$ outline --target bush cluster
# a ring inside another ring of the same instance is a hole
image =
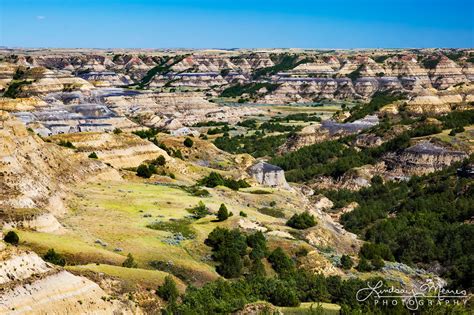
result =
[[[236,180],[229,178],[223,177],[223,176],[216,172],[211,172],[209,175],[199,180],[197,184],[208,187],[213,188],[217,186],[225,186],[232,189],[233,190],[238,190],[241,188],[247,188],[251,186],[244,180]]]
[[[312,215],[308,212],[304,212],[299,214],[295,214],[288,220],[286,224],[291,227],[298,229],[306,229],[312,227],[316,225],[316,221],[313,215]]]

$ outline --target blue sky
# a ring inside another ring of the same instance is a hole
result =
[[[12,47],[58,47],[121,48],[260,48],[281,47],[326,48],[470,47],[474,47],[474,0],[376,0],[306,0],[300,1],[260,0],[176,0],[172,1],[150,0],[121,1],[105,0],[0,0],[0,45]]]

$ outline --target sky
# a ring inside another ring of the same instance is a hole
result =
[[[90,48],[329,48],[418,48],[433,47],[474,48],[474,0],[310,0],[233,0],[131,0],[127,1],[109,0],[0,0],[0,46],[15,47]]]

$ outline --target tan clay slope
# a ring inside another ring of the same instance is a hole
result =
[[[188,163],[187,165],[192,164],[210,168],[215,170],[230,171],[237,177],[245,177],[245,173],[241,172],[255,163],[255,159],[248,154],[231,154],[225,151],[219,149],[211,142],[203,140],[199,138],[192,138],[194,145],[190,148],[185,146],[184,141],[187,137],[176,137],[165,134],[159,134],[159,141],[169,147],[180,150]]]
[[[162,154],[168,162],[175,161],[166,152],[158,147],[150,141],[142,139],[135,135],[126,133],[116,134],[91,132],[91,133],[62,134],[48,138],[54,142],[62,141],[70,141],[77,148],[79,152],[84,152],[85,156],[93,152],[97,154],[99,160],[105,163],[110,163],[113,167],[120,168],[137,167],[144,161],[156,159]]]
[[[12,247],[8,247],[0,253],[0,297],[0,314],[115,314],[119,312],[123,314],[130,314],[138,312],[132,312],[131,307],[116,301],[109,301],[108,296],[97,284],[83,277],[77,276],[46,263],[33,252],[24,252]]]
[[[105,179],[114,180],[120,180],[119,173],[102,162],[86,158],[79,155],[74,155],[72,150],[64,148],[52,143],[46,143],[42,139],[26,130],[25,126],[18,121],[8,117],[6,113],[2,111],[0,125],[0,207],[7,208],[45,208],[54,213],[60,213],[63,209],[61,198],[66,184],[80,181]]]

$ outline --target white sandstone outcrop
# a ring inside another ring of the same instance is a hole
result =
[[[290,187],[286,181],[284,171],[283,169],[277,166],[272,165],[265,162],[260,162],[250,167],[247,171],[258,183],[265,186],[276,187],[287,189],[290,189]]]

